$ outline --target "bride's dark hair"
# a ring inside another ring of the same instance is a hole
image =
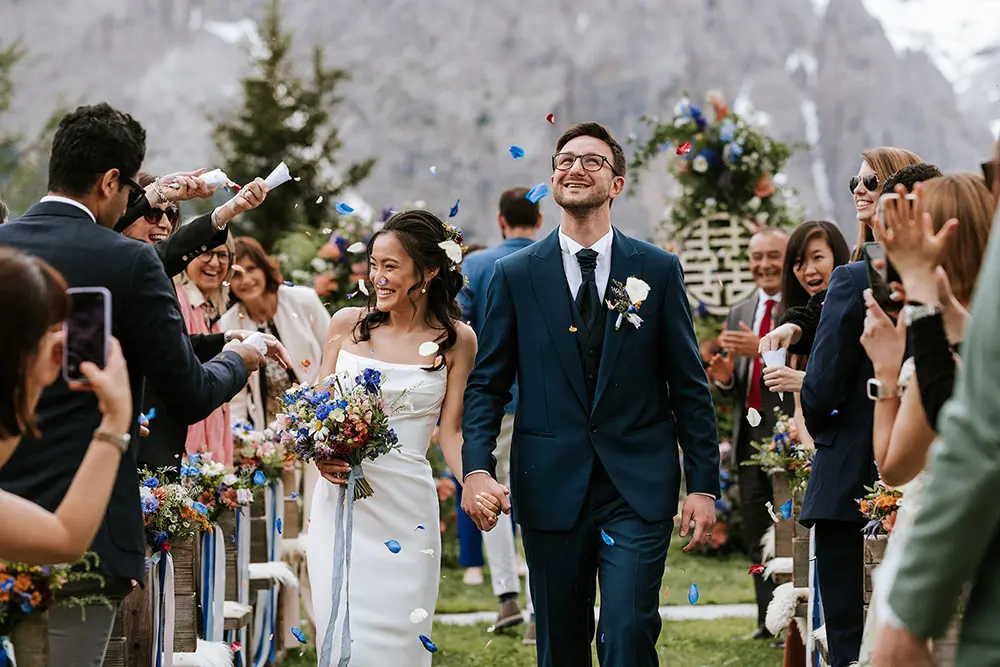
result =
[[[457,342],[457,330],[454,323],[462,316],[456,298],[464,284],[464,277],[458,265],[454,264],[440,244],[449,240],[462,244],[461,231],[444,223],[433,213],[423,210],[408,210],[393,215],[380,230],[373,235],[368,244],[367,252],[370,258],[376,238],[389,232],[395,235],[413,262],[419,280],[407,292],[410,302],[415,305],[414,295],[426,287],[428,302],[428,315],[436,320],[435,327],[443,330],[436,340],[439,344],[438,353],[444,361],[447,351]],[[368,310],[355,326],[353,333],[355,342],[370,340],[372,330],[388,321],[389,314],[376,309],[376,291],[371,289],[368,301]],[[430,281],[424,281],[424,275],[435,268],[439,271]],[[427,370],[435,370],[441,366],[436,362]]]

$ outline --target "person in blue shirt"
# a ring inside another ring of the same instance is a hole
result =
[[[467,284],[457,297],[465,320],[480,337],[485,319],[487,289],[493,277],[495,261],[529,246],[536,241],[543,217],[537,204],[527,199],[528,187],[514,187],[503,192],[499,202],[498,223],[503,241],[496,246],[467,255],[462,265]],[[500,602],[499,615],[494,625],[496,629],[514,626],[522,622],[523,618],[517,601],[520,590],[514,534],[511,515],[501,514],[496,529],[483,534],[461,510],[460,496],[457,501],[459,517],[460,563],[466,570],[464,582],[471,584],[482,583],[483,545],[490,565],[492,587]],[[517,397],[517,383],[511,389],[513,399],[507,406],[495,452],[497,459],[497,478],[502,484],[509,485],[510,448]],[[525,637],[525,644],[534,644],[534,623],[528,625]]]

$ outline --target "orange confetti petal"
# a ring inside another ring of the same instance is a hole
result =
[[[307,369],[311,366],[311,361],[308,359],[303,359],[300,364],[304,367],[303,368]]]
[[[569,328],[569,332],[571,333],[575,333],[578,331],[577,327],[571,325]]]

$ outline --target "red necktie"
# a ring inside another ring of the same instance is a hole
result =
[[[752,408],[759,411],[761,407],[761,395],[762,373],[763,364],[762,358],[759,354],[755,357],[753,365],[748,393],[748,408]],[[762,337],[770,332],[771,328],[772,312],[775,301],[772,298],[765,301],[765,310],[757,333],[758,337]]]

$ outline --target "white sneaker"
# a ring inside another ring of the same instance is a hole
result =
[[[467,585],[474,586],[482,585],[484,582],[484,577],[482,568],[476,567],[470,567],[465,569],[463,577],[463,583]]]

